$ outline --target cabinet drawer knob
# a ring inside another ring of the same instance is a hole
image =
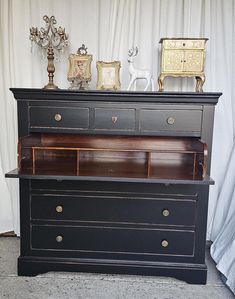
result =
[[[63,241],[63,237],[59,235],[57,237],[56,235],[56,240],[58,243]]]
[[[169,216],[170,213],[168,209],[164,209],[162,212],[162,215],[166,217]]]
[[[56,122],[57,121],[58,122],[62,120],[62,118],[61,114],[55,114],[54,118]]]
[[[163,247],[167,247],[169,244],[167,240],[162,240],[161,244],[162,246]]]
[[[63,207],[59,205],[60,206],[56,206],[56,212],[61,213],[63,211]]]
[[[169,117],[167,118],[167,122],[169,125],[173,125],[175,122],[175,118],[171,117]]]
[[[111,118],[114,125],[117,121],[118,119],[118,117],[116,116],[112,116],[112,118]]]

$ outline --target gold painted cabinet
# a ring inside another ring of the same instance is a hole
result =
[[[164,91],[164,78],[168,76],[179,77],[196,77],[196,91],[202,91],[202,87],[205,81],[204,65],[205,57],[205,45],[207,40],[206,38],[200,39],[173,39],[163,38],[159,41],[162,45],[162,51],[161,72],[158,79],[159,91]]]

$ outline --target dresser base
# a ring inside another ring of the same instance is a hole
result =
[[[123,261],[88,259],[69,259],[27,257],[18,257],[18,276],[34,276],[51,271],[58,271],[83,272],[113,274],[149,275],[150,276],[163,276],[172,277],[186,282],[192,284],[206,284],[207,272],[207,266],[204,264],[197,265],[193,264],[176,264],[153,262]]]

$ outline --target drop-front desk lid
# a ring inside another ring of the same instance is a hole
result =
[[[176,184],[181,184],[204,185],[213,185],[215,182],[211,177],[207,175],[203,178],[197,177],[183,176],[181,177],[177,175],[177,178],[172,177],[170,178],[162,178],[150,176],[151,177],[145,176],[126,176],[110,175],[111,174],[97,176],[87,175],[77,175],[72,172],[65,172],[67,173],[57,172],[55,173],[46,171],[42,171],[35,173],[30,169],[28,170],[24,170],[24,172],[21,172],[17,169],[15,169],[5,174],[5,177],[9,178],[32,179],[42,179],[49,180],[47,179],[58,180],[67,180],[90,181],[125,182],[133,183],[137,182],[148,183]]]

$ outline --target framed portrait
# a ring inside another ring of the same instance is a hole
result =
[[[97,83],[97,89],[115,90],[119,90],[121,88],[120,79],[120,69],[121,65],[120,61],[106,62],[101,61],[97,61],[96,65],[98,74]]]
[[[74,54],[70,54],[69,57],[69,64],[68,81],[72,82],[72,81],[76,80],[77,81],[91,81],[91,69],[92,55],[84,55]]]

